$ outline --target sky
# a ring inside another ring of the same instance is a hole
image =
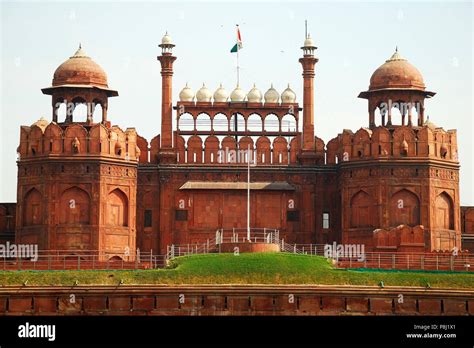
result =
[[[401,55],[422,72],[428,90],[437,92],[436,96],[426,102],[426,113],[432,122],[447,129],[457,129],[461,172],[461,205],[474,205],[473,78],[473,6],[471,2],[410,2],[359,2],[227,2],[156,2],[93,2],[5,2],[1,3],[1,37],[0,198],[0,202],[16,202],[16,153],[21,125],[30,125],[41,117],[51,120],[51,99],[39,89],[50,86],[54,70],[74,53],[80,42],[87,53],[107,72],[109,87],[119,91],[119,97],[109,99],[108,119],[122,128],[135,127],[139,134],[150,140],[160,132],[161,88],[160,65],[156,58],[161,53],[158,45],[167,30],[176,45],[173,84],[173,101],[177,102],[179,92],[187,83],[195,92],[204,82],[212,92],[221,84],[230,92],[236,84],[235,54],[229,52],[235,42],[235,24],[239,23],[244,47],[240,53],[241,86],[246,92],[255,84],[263,93],[273,84],[278,91],[283,91],[289,83],[302,104],[302,79],[299,59],[304,38],[304,20],[308,21],[308,30],[318,47],[315,83],[315,133],[327,143],[345,128],[355,130],[368,125],[367,100],[356,98],[359,92],[367,89],[372,72],[392,55],[397,45]]]

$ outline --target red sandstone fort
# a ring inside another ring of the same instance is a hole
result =
[[[107,73],[80,48],[55,70],[51,86],[43,89],[43,93],[51,96],[52,120],[41,119],[30,126],[21,126],[19,143],[17,204],[0,204],[0,240],[38,244],[41,250],[101,251],[112,257],[122,254],[125,248],[164,253],[170,244],[200,243],[214,236],[218,229],[245,228],[247,221],[247,161],[254,159],[256,163],[251,168],[250,199],[250,226],[278,229],[281,238],[291,243],[364,243],[367,251],[429,251],[473,248],[468,235],[474,233],[474,208],[460,206],[458,149],[455,130],[445,130],[426,120],[424,101],[436,94],[427,90],[421,73],[396,51],[371,75],[369,88],[358,95],[368,101],[368,120],[355,132],[345,129],[326,144],[315,135],[314,112],[315,44],[308,35],[302,48],[303,93],[301,106],[290,86],[281,93],[272,87],[263,94],[254,86],[248,93],[238,86],[229,94],[221,85],[213,94],[205,85],[195,93],[187,85],[179,95],[179,101],[174,101],[172,94],[174,47],[169,34],[162,38],[160,57],[162,82],[161,133],[149,141],[138,134],[135,129],[112,126],[107,113],[109,98],[118,96],[118,92],[108,87]],[[75,120],[73,110],[80,103],[88,106],[86,120]]]

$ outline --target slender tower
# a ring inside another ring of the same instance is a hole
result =
[[[314,46],[314,42],[308,34],[301,49],[303,50],[303,57],[298,60],[302,64],[303,70],[304,85],[303,96],[303,135],[302,152],[300,156],[300,160],[302,164],[314,164],[316,160],[315,145],[314,122],[314,78],[315,74],[314,70],[315,64],[319,61],[314,55],[314,51],[318,48]]]
[[[172,135],[172,86],[173,64],[176,59],[176,57],[172,55],[172,50],[175,45],[173,44],[170,36],[166,33],[163,37],[160,45],[158,46],[162,48],[162,55],[157,57],[161,64],[162,86],[162,98],[161,121],[161,146],[159,156],[160,163],[176,163],[176,154],[173,148]]]

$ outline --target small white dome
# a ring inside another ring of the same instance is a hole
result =
[[[246,94],[245,93],[240,87],[238,84],[237,86],[232,92],[230,97],[232,102],[241,102],[245,101]]]
[[[309,33],[308,35],[304,42],[304,47],[314,47],[315,45],[313,40],[310,36]]]
[[[272,83],[270,89],[267,90],[264,96],[265,102],[266,103],[278,103],[279,101],[279,93],[273,88],[273,84]]]
[[[43,117],[40,118],[40,119],[31,125],[31,127],[36,126],[37,126],[42,129],[43,133],[45,129],[48,126],[50,122]]]
[[[288,86],[282,93],[281,96],[282,103],[295,103],[296,99],[296,95],[294,91],[291,89],[289,83]]]
[[[162,39],[161,44],[164,45],[168,44],[172,44],[172,40],[169,34],[167,33],[169,32],[166,32]]]
[[[194,92],[188,86],[188,84],[186,84],[186,85],[181,91],[179,94],[180,101],[185,102],[192,102],[194,99]]]
[[[204,83],[203,86],[197,91],[196,96],[197,102],[211,102],[212,96],[212,94],[208,88],[207,88]]]
[[[261,103],[262,101],[262,94],[258,88],[257,90],[255,83],[252,88],[247,95],[247,98],[248,102],[255,103]]]
[[[215,92],[213,97],[214,101],[215,102],[226,102],[229,96],[228,92],[223,88],[222,84],[221,83],[219,87]]]

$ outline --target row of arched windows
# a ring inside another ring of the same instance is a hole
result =
[[[59,201],[59,224],[82,224],[87,225],[91,223],[91,202],[90,195],[84,190],[75,186],[63,191]],[[128,200],[126,194],[119,189],[115,189],[108,194],[107,201],[106,219],[105,224],[115,226],[128,226]],[[25,196],[23,202],[23,226],[29,226],[40,225],[44,223],[43,214],[43,196],[36,188],[32,188]]]
[[[420,201],[417,195],[407,189],[402,189],[391,196],[389,203],[389,220],[390,226],[395,227],[403,224],[410,226],[420,225]],[[351,213],[351,218],[350,225],[352,228],[377,227],[378,223],[377,218],[377,206],[372,197],[366,192],[361,190],[352,196],[350,203]],[[435,222],[433,228],[449,230],[454,230],[454,215],[453,202],[451,198],[446,192],[443,192],[436,197],[434,208]]]
[[[271,132],[298,132],[297,121],[294,115],[290,114],[285,115],[280,119],[276,114],[269,114],[263,117],[257,114],[252,114],[245,118],[242,114],[236,114],[229,117],[221,113],[213,116],[212,119],[209,115],[202,113],[196,116],[194,116],[189,113],[184,113],[178,116],[178,131],[199,131],[232,132],[236,131]]]

